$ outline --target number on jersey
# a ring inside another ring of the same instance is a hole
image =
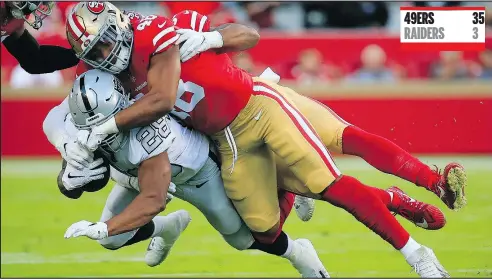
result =
[[[171,131],[163,117],[160,119],[153,123],[149,126],[144,127],[140,129],[136,136],[137,140],[142,144],[142,146],[147,153],[150,154],[156,150],[169,135],[170,135]]]
[[[189,113],[194,110],[197,104],[205,97],[204,88],[190,81],[184,82],[180,79],[179,82],[175,107],[179,109],[180,111],[173,110],[173,114],[183,120],[190,117]]]
[[[137,30],[141,31],[142,30],[146,27],[150,25],[155,18],[156,20],[157,16],[155,15],[150,15],[148,16],[147,16],[141,20],[137,27]]]

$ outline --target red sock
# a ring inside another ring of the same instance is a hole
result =
[[[293,207],[295,198],[295,194],[286,191],[282,189],[278,189],[278,195],[280,211],[280,215],[279,226],[275,234],[257,233],[253,232],[254,237],[262,244],[270,244],[274,243],[281,233],[283,229],[283,226]]]
[[[323,194],[323,199],[328,202],[336,206],[344,209],[350,213],[357,219],[392,245],[395,249],[400,250],[407,242],[410,236],[408,232],[404,229],[379,198],[369,187],[363,184],[356,179],[352,177],[344,175],[336,182],[329,187]]]
[[[386,191],[382,189],[376,187],[366,186],[368,189],[370,191],[382,201],[385,206],[389,207],[391,203],[391,195]]]
[[[290,192],[288,192],[282,189],[278,189],[278,195],[280,211],[280,225],[279,234],[281,230],[282,232],[282,228],[293,207],[295,198],[296,195]]]
[[[367,162],[380,171],[394,175],[428,189],[432,189],[433,185],[438,181],[439,176],[435,173],[429,167],[389,140],[377,135],[369,133],[355,126],[349,126],[344,129],[342,138],[343,142],[343,153],[358,156],[362,158]]]

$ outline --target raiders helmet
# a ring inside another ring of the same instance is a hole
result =
[[[75,81],[69,96],[69,107],[74,125],[80,130],[89,130],[93,127],[103,123],[123,109],[129,106],[129,95],[125,93],[124,89],[120,81],[113,74],[95,69],[86,72],[78,77]],[[112,151],[117,151],[127,137],[120,133],[110,135],[102,142],[101,147],[106,148]]]
[[[82,60],[94,68],[104,70],[114,74],[119,73],[127,68],[129,64],[133,42],[133,31],[128,17],[121,12],[117,7],[108,2],[80,2],[72,9],[67,18],[66,28],[67,38],[78,58]]]

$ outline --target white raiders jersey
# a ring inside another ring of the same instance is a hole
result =
[[[111,175],[114,180],[122,175],[126,175],[130,180],[128,184],[132,187],[138,190],[138,182],[137,176],[140,163],[163,152],[167,151],[172,168],[172,182],[177,185],[184,184],[199,172],[206,162],[209,156],[210,143],[207,137],[196,131],[184,127],[171,117],[165,116],[148,126],[133,129],[128,133],[121,147],[115,152],[109,152],[105,149],[99,148],[108,159],[111,165]],[[65,128],[68,134],[74,137],[78,131],[71,120],[71,116],[69,113],[65,120]]]

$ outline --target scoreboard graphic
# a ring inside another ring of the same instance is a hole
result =
[[[407,50],[467,51],[480,51],[485,49],[485,7],[400,7],[400,40],[402,49]]]

